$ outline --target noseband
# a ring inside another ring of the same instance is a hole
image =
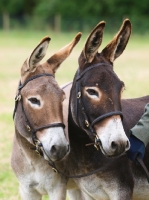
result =
[[[78,69],[78,72],[77,70],[76,85],[76,97],[77,95],[76,102],[76,118],[78,125],[80,125],[78,115],[78,106],[81,111],[84,117],[84,121],[85,125],[90,131],[91,135],[90,133],[91,138],[93,134],[94,137],[95,139],[94,145],[97,150],[99,149],[100,141],[100,139],[98,137],[94,128],[94,126],[96,123],[101,121],[106,118],[110,117],[114,115],[120,115],[123,120],[123,115],[121,111],[112,111],[108,113],[106,113],[98,117],[91,122],[90,122],[89,118],[86,113],[85,110],[85,108],[82,99],[80,81],[82,77],[83,77],[85,73],[92,69],[96,68],[102,65],[104,65],[112,67],[113,66],[105,63],[98,63],[93,65],[92,65],[84,70],[81,74]]]
[[[37,139],[36,134],[37,131],[40,131],[44,129],[56,127],[62,127],[64,130],[65,126],[63,123],[53,123],[42,126],[35,129],[31,124],[28,118],[23,105],[23,100],[21,96],[21,89],[24,88],[27,83],[33,80],[43,76],[49,76],[54,78],[55,77],[51,74],[43,73],[45,74],[42,74],[36,75],[28,79],[22,84],[21,85],[21,81],[18,88],[18,93],[15,98],[15,106],[13,114],[13,120],[18,106],[19,101],[21,103],[22,111],[23,115],[24,114],[26,125],[27,131],[31,133],[32,135],[32,139],[33,143],[35,146],[35,151],[41,155],[43,155],[43,153],[41,149],[42,145],[42,143]]]

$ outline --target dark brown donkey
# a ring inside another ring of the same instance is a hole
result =
[[[21,80],[17,91],[16,102],[14,113],[15,133],[11,161],[11,165],[20,184],[20,192],[23,200],[41,200],[42,195],[48,194],[52,200],[65,200],[66,191],[65,184],[63,184],[61,177],[53,172],[47,161],[51,162],[59,161],[67,155],[69,151],[69,144],[65,134],[62,113],[62,103],[65,97],[63,90],[58,85],[54,77],[57,69],[60,65],[69,55],[74,47],[78,42],[82,34],[78,33],[72,42],[63,48],[46,61],[43,65],[39,63],[45,55],[50,39],[49,37],[45,37],[34,50],[29,58],[24,63],[21,69]],[[40,153],[43,157],[41,157],[36,153]]]
[[[112,41],[99,53],[97,52],[102,41],[103,31],[105,26],[105,22],[100,22],[92,31],[87,40],[84,48],[79,58],[79,67],[74,78],[70,95],[69,113],[68,122],[69,137],[71,149],[70,153],[67,158],[67,163],[69,163],[65,172],[71,175],[85,174],[96,169],[102,170],[94,175],[74,179],[78,186],[85,193],[77,199],[96,200],[149,200],[149,186],[144,172],[140,166],[137,166],[126,157],[125,153],[129,148],[130,144],[126,135],[129,136],[129,130],[137,123],[144,111],[144,107],[149,100],[149,96],[133,99],[125,99],[121,100],[121,94],[125,86],[123,82],[118,77],[113,70],[113,63],[115,59],[121,55],[127,44],[131,33],[131,25],[130,21],[126,19],[123,23],[119,31]],[[148,145],[144,161],[149,170],[149,164],[148,153],[149,147]],[[73,199],[73,194],[77,194],[77,190],[70,190],[69,195]],[[63,90],[69,93],[69,92],[71,85]]]

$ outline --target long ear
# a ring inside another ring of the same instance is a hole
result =
[[[86,60],[87,63],[91,63],[95,56],[102,42],[104,28],[105,26],[105,22],[103,21],[101,21],[93,30],[89,36],[86,42],[85,46],[83,50],[84,56]]]
[[[72,42],[67,45],[61,49],[51,57],[47,60],[47,62],[50,67],[50,69],[51,67],[54,73],[55,73],[58,68],[63,61],[68,57],[75,46],[79,41],[81,37],[82,33],[79,32],[75,37]]]
[[[25,62],[21,70],[22,74],[22,75],[26,72],[34,72],[39,64],[40,61],[42,60],[46,53],[48,46],[49,43],[51,39],[48,37],[46,37],[41,40],[41,41],[33,51],[30,56]]]
[[[116,58],[120,56],[124,50],[127,44],[131,34],[131,28],[132,30],[131,23],[127,18],[123,23],[118,33],[117,34],[109,44],[103,49],[102,53],[105,58],[111,62],[113,62]]]

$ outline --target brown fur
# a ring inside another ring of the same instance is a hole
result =
[[[126,151],[120,139],[118,140],[119,144],[117,143],[119,149],[118,153],[113,154],[113,158],[108,158],[108,152],[106,157],[101,150],[97,151],[93,146],[86,146],[86,144],[94,142],[92,139],[90,131],[84,124],[84,115],[82,114],[80,104],[76,105],[76,100],[77,96],[76,91],[76,80],[77,74],[76,74],[71,88],[69,109],[68,126],[69,136],[71,151],[67,158],[65,172],[71,175],[76,175],[86,173],[101,167],[106,167],[103,171],[94,175],[78,179],[74,179],[80,189],[83,193],[79,199],[94,200],[134,200],[138,199],[143,200],[148,200],[149,193],[148,190],[148,184],[144,173],[140,166],[137,166],[133,163],[124,155],[121,156],[121,153]],[[85,111],[88,117],[90,122],[102,114],[115,110],[122,110],[124,116],[123,123],[125,132],[129,137],[129,130],[137,123],[144,111],[144,107],[149,100],[149,96],[136,99],[121,100],[121,92],[124,85],[113,71],[113,61],[122,53],[126,46],[130,36],[131,30],[131,24],[129,20],[125,20],[122,25],[119,32],[109,44],[99,54],[97,51],[98,45],[102,39],[97,36],[101,37],[103,32],[104,22],[99,23],[91,33],[79,58],[79,67],[80,73],[92,65],[98,63],[106,63],[108,66],[103,65],[88,71],[81,79],[80,82],[82,95],[81,97],[84,104]],[[95,130],[98,131],[99,139],[103,128],[107,130],[108,123],[119,124],[120,122],[120,117],[118,116],[112,116],[100,122],[95,125]],[[91,94],[91,100],[88,95],[85,95],[87,91],[86,91],[85,87],[98,87],[102,94],[102,96]],[[148,154],[149,146],[147,146],[144,162],[149,170]],[[113,132],[113,127],[111,126],[109,138],[110,136],[114,138],[116,129]],[[73,190],[69,192],[70,196],[75,200]],[[76,106],[78,106],[78,114],[76,117]],[[68,88],[63,89],[68,93],[67,96],[69,96]],[[112,165],[106,169],[107,163]],[[94,47],[94,41],[98,41]],[[98,30],[102,33],[97,35]],[[105,137],[107,137],[106,132],[105,133]]]
[[[21,85],[30,78],[36,75],[46,73],[53,75],[53,76],[45,76],[39,77],[28,82],[20,91],[21,97],[21,101],[18,102],[14,120],[15,130],[11,160],[11,166],[20,184],[20,193],[23,200],[41,200],[42,196],[46,194],[53,200],[64,200],[66,197],[66,179],[54,173],[49,163],[52,161],[58,161],[64,158],[69,153],[69,144],[68,139],[62,127],[47,128],[37,131],[36,136],[38,140],[42,143],[43,157],[41,157],[33,150],[34,146],[31,132],[26,129],[27,122],[25,117],[25,112],[31,126],[35,129],[48,124],[59,123],[63,123],[62,107],[62,103],[65,97],[63,90],[58,85],[54,77],[56,70],[64,60],[68,57],[72,50],[78,42],[82,33],[78,33],[71,43],[66,46],[55,54],[44,63],[40,65],[40,63],[46,52],[50,39],[49,37],[45,37],[34,50],[29,58],[24,63],[21,69]],[[23,104],[24,110],[24,114],[21,104]]]

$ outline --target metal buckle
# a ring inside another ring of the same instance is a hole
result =
[[[16,96],[15,101],[20,101],[21,99],[21,95],[20,94]]]
[[[94,146],[98,151],[99,149],[99,143],[96,141],[99,139],[97,135],[95,137],[95,142]]]
[[[35,144],[36,148],[35,152],[39,155],[41,155],[41,147],[42,145],[40,141],[36,139]]]
[[[88,120],[85,120],[85,123],[86,127],[89,127],[89,123]]]
[[[40,157],[40,153],[38,148],[37,147],[35,151]]]
[[[58,173],[57,169],[55,169],[54,167],[52,168],[55,173],[57,174]]]
[[[94,148],[95,146],[96,150],[99,150],[99,148],[96,143],[95,145],[94,143]]]
[[[26,126],[26,127],[29,132],[31,131],[31,129],[29,125]]]
[[[77,98],[79,99],[81,96],[81,92],[78,92],[78,94]]]

